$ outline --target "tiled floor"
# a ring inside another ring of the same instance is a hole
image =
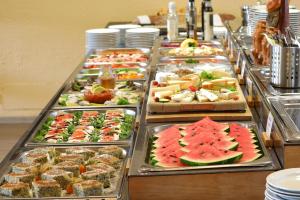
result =
[[[11,149],[14,145],[29,127],[31,125],[29,124],[0,124],[0,161],[2,161],[2,160],[5,156]]]

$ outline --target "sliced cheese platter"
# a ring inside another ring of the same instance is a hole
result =
[[[184,112],[207,111],[211,112],[214,111],[246,111],[246,101],[243,95],[243,93],[236,79],[231,77],[219,77],[214,74],[218,73],[204,71],[200,74],[193,74],[185,75],[177,79],[168,79],[164,82],[152,81],[150,86],[147,109],[151,113],[177,113]]]

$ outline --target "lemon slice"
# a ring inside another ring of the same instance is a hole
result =
[[[198,42],[196,40],[189,38],[187,39],[186,39],[182,42],[180,46],[181,48],[196,47],[198,46]]]
[[[94,84],[91,89],[91,92],[94,93],[100,93],[106,89],[101,86],[102,85],[96,84]]]

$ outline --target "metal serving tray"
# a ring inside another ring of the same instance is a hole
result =
[[[52,110],[48,111],[44,118],[40,121],[39,125],[33,130],[31,135],[29,139],[27,141],[25,145],[26,146],[39,146],[43,145],[48,146],[68,146],[89,145],[110,144],[130,144],[132,141],[134,137],[136,120],[137,114],[135,110],[129,109],[123,109],[125,114],[133,116],[134,118],[132,125],[132,129],[131,134],[129,138],[124,140],[117,140],[106,142],[105,141],[99,142],[73,142],[75,143],[70,142],[70,143],[66,142],[60,143],[40,142],[35,142],[34,139],[37,133],[42,127],[46,121],[49,117],[56,117],[59,113],[60,112],[73,113],[77,111],[96,111],[100,113],[104,113],[108,110],[118,110],[116,109],[107,109],[99,108],[97,109],[86,109],[82,110],[78,109],[60,110],[58,111],[56,110]]]
[[[267,93],[274,96],[291,96],[300,95],[300,88],[295,88],[291,89],[287,88],[278,88],[273,86],[270,82],[270,76],[271,76],[269,67],[265,67],[263,68],[255,69],[251,69],[251,71],[255,78],[257,83],[258,83],[259,87],[265,91],[266,91],[265,94]]]
[[[88,59],[92,57],[97,57],[95,56],[106,54],[104,55],[121,54],[129,54],[136,53],[143,54],[148,57],[147,61],[143,62],[124,61],[120,61],[114,62],[116,61],[106,62],[85,62],[84,66],[90,65],[94,65],[113,64],[129,64],[148,63],[146,64],[150,63],[151,59],[151,50],[147,48],[110,48],[108,49],[96,49],[90,52],[89,56],[86,58]]]
[[[232,66],[229,64],[218,64],[214,63],[188,64],[161,64],[163,63],[159,64],[158,63],[156,73],[162,72],[166,72],[166,73],[170,72],[174,72],[178,70],[182,70],[186,69],[194,72],[195,73],[200,73],[203,71],[213,71],[215,70],[224,71],[232,75],[233,78],[233,73]]]
[[[149,67],[149,63],[136,63],[130,64],[132,63],[126,64],[128,63],[121,64],[123,63],[119,63],[117,64],[112,64],[112,69],[117,69],[130,68],[128,69],[133,68],[147,68]],[[94,71],[99,71],[102,67],[103,66],[107,65],[107,64],[91,65],[85,65],[84,63],[83,69]],[[114,67],[114,65],[122,65],[119,67]],[[133,67],[127,67],[129,66],[135,66]]]
[[[57,110],[58,109],[74,109],[93,108],[100,108],[98,107],[105,108],[135,108],[139,109],[141,102],[142,104],[143,99],[143,95],[141,95],[145,92],[144,89],[144,83],[140,82],[132,82],[136,87],[137,88],[136,93],[140,94],[140,100],[136,103],[138,104],[119,105],[115,104],[99,104],[83,105],[63,106],[59,104],[59,98],[57,99],[52,108],[53,109]],[[81,95],[84,93],[81,91],[74,91],[72,88],[73,81],[70,81],[66,86],[62,92],[60,96],[60,97],[63,95]]]
[[[100,70],[90,69],[83,69],[78,73],[80,74],[76,75],[75,79],[88,79],[90,78],[97,79],[99,75]],[[148,73],[146,69],[144,68],[132,68],[134,69],[129,68],[128,69],[128,70],[133,70],[131,71],[138,70],[139,72],[139,73],[143,74],[144,77],[139,79],[117,79],[116,77],[116,81],[146,81],[148,77]],[[112,69],[112,73],[116,75],[117,77],[116,71],[121,70],[127,69],[128,68],[121,68],[123,69]]]
[[[160,63],[164,63],[179,64],[188,64],[190,63],[186,63],[190,61],[197,62],[197,64],[204,64],[208,63],[221,64],[230,64],[228,58],[224,56],[215,56],[211,57],[203,58],[192,57],[194,58],[188,57],[182,58],[168,57],[164,57],[160,58]]]
[[[282,131],[282,133],[287,142],[300,142],[300,99],[299,95],[298,97],[288,96],[290,97],[279,97],[269,98],[271,104],[276,111],[278,115],[283,123],[285,127],[285,131]]]
[[[187,56],[177,55],[173,55],[168,52],[171,50],[175,48],[170,48],[162,47],[158,49],[158,54],[162,57],[179,58],[215,58],[217,56],[224,56],[225,54],[225,52],[221,47],[215,47],[218,48],[222,50],[223,50],[223,51],[224,52],[215,54],[201,55],[196,56],[194,55],[190,56],[186,55]]]
[[[106,189],[103,190],[105,194],[101,196],[79,197],[71,195],[62,197],[47,197],[42,199],[98,199],[104,200],[121,199],[121,195],[122,189],[124,186],[126,165],[128,160],[129,152],[130,151],[129,146],[121,145],[118,146],[124,149],[123,153],[123,157],[120,169],[117,170],[118,176],[111,181],[112,183],[111,190],[110,188]],[[35,149],[34,147],[26,147],[21,149],[20,149],[14,154],[14,158],[13,158],[0,169],[0,185],[2,185],[4,181],[4,175],[10,172],[11,170],[11,166],[12,164],[17,162],[21,162],[21,160],[22,156],[26,155],[26,152],[30,150]],[[35,198],[37,197],[29,198],[13,198],[2,196],[0,196],[0,199],[36,199],[40,199],[42,198]],[[69,147],[54,147],[55,149],[56,150],[62,153]],[[100,145],[96,147],[94,146],[81,146],[87,148],[94,150],[96,150],[100,147],[106,145]]]
[[[180,44],[187,38],[181,38],[183,39],[174,40],[176,41],[163,40],[161,43],[161,47],[173,48],[180,47]],[[218,41],[211,41],[207,42],[209,41],[198,40],[198,46],[206,45],[207,46],[221,47],[222,46],[220,42]]]
[[[259,158],[259,159],[252,162],[247,163],[231,164],[218,165],[198,166],[181,167],[175,168],[165,168],[153,166],[148,162],[150,161],[149,157],[151,149],[151,139],[154,135],[171,126],[176,125],[174,124],[155,126],[148,126],[146,130],[145,140],[143,152],[144,152],[144,162],[142,166],[141,165],[138,171],[141,173],[162,172],[175,171],[198,170],[211,169],[238,168],[249,167],[258,167],[267,166],[272,164],[272,162],[271,158],[262,141],[259,135],[258,134],[258,130],[257,126],[253,123],[251,122],[247,123],[243,123],[237,122],[239,124],[245,127],[253,129],[256,132],[260,148],[264,154],[263,157]],[[183,125],[185,124],[181,124],[179,125]],[[232,123],[234,122],[229,122]]]

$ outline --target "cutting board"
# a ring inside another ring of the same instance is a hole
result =
[[[172,113],[156,114],[152,114],[148,112],[147,111],[146,118],[146,122],[150,123],[169,122],[185,122],[196,121],[201,119],[205,117],[209,117],[213,120],[222,121],[247,121],[252,120],[252,114],[250,109],[246,104],[246,110],[242,112],[194,112],[187,113],[189,112],[182,113]]]
[[[169,102],[167,103],[155,102],[153,96],[149,95],[148,97],[147,106],[148,112],[153,113],[179,113],[186,112],[207,111],[211,112],[212,111],[216,112],[227,111],[245,111],[247,106],[247,104],[244,96],[239,84],[238,83],[236,79],[236,85],[238,93],[239,99],[237,100],[222,100],[215,102],[199,102],[196,100],[192,101],[194,102],[186,103]],[[153,94],[152,93],[153,84],[151,83],[150,91],[149,94]]]

